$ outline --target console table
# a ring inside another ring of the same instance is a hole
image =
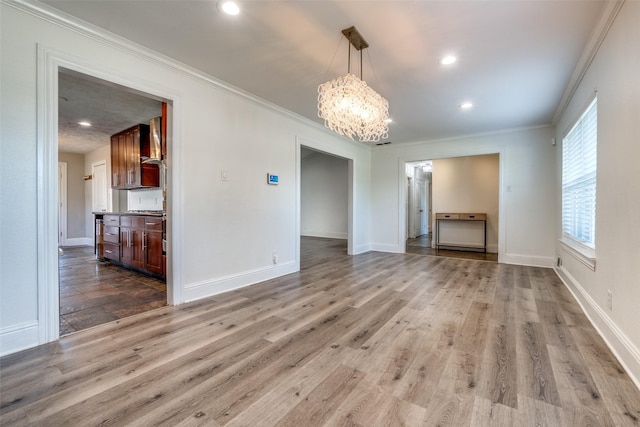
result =
[[[435,245],[438,250],[441,246],[448,247],[455,247],[473,249],[482,249],[485,254],[487,250],[487,213],[436,213],[436,240]],[[441,243],[440,224],[443,221],[462,221],[469,222],[471,221],[482,222],[483,236],[483,245],[448,243]]]

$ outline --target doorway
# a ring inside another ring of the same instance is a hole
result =
[[[407,162],[405,171],[408,184],[405,194],[406,200],[406,231],[405,252],[414,254],[446,256],[497,261],[499,249],[500,173],[500,154],[481,154],[483,155],[465,156]],[[436,228],[436,213],[482,213],[486,215],[486,233],[482,233],[482,224],[470,221],[449,221]],[[422,229],[422,215],[424,215],[427,229]],[[440,245],[436,246],[438,239],[437,232],[440,227]],[[481,249],[474,249],[483,243],[487,251]],[[450,241],[451,246],[442,245]]]
[[[58,68],[58,157],[65,160],[67,180],[58,190],[58,198],[67,201],[65,211],[59,210],[60,224],[69,224],[62,236],[63,250],[58,258],[59,334],[64,335],[166,305],[167,301],[167,283],[162,274],[154,276],[115,262],[107,262],[98,251],[97,234],[101,229],[93,213],[127,212],[131,210],[130,193],[133,189],[111,189],[112,144],[110,136],[140,123],[145,124],[155,117],[164,115],[163,99],[65,68]],[[163,164],[155,164],[158,176],[157,187],[147,190],[136,199],[153,192],[155,214],[161,217],[166,205],[166,185],[162,186],[167,173],[162,169],[166,163],[166,157]],[[141,162],[133,157],[128,161]]]
[[[301,262],[311,261],[315,247],[329,248],[346,254],[348,250],[349,237],[350,169],[350,160],[307,147],[301,145],[300,154],[300,216]]]

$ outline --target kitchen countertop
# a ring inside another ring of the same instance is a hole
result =
[[[162,217],[164,212],[158,211],[128,211],[126,212],[93,212],[94,215],[109,215],[130,216],[145,216]]]

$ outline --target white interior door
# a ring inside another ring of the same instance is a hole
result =
[[[107,212],[108,208],[108,189],[107,180],[106,161],[101,161],[92,164],[92,212]]]
[[[417,214],[419,215],[418,229],[417,231],[418,235],[422,235],[427,234],[427,206],[428,202],[427,197],[427,182],[423,179],[418,179],[417,182],[417,190],[419,202],[418,203],[418,210]]]
[[[415,208],[415,198],[414,179],[411,177],[407,177],[407,199],[408,203],[407,210],[407,220],[408,238],[415,238],[415,214],[414,216]]]
[[[425,181],[421,179],[414,179],[414,187],[413,191],[414,195],[414,237],[417,237],[425,233],[422,233],[425,199],[422,189],[425,185]]]
[[[67,227],[67,162],[59,162],[58,165],[58,247],[66,245]]]

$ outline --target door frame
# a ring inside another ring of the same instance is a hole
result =
[[[180,114],[180,97],[169,87],[150,86],[147,81],[128,72],[127,68],[113,69],[99,68],[94,64],[71,55],[37,44],[37,89],[36,93],[37,111],[37,255],[38,320],[37,325],[38,343],[41,344],[59,339],[59,291],[57,234],[58,226],[58,203],[59,197],[57,188],[58,138],[58,74],[61,68],[74,71],[132,89],[166,101],[172,108],[172,117],[170,141],[177,142],[181,131]],[[168,240],[167,263],[167,303],[172,306],[183,302],[183,282],[182,259],[184,214],[182,205],[176,202],[178,191],[182,184],[182,150],[179,144],[169,143],[167,148],[168,178],[170,184],[167,190],[167,232]]]
[[[354,241],[354,231],[355,227],[354,220],[354,207],[355,181],[354,177],[355,163],[354,157],[345,152],[337,152],[336,147],[327,143],[300,137],[296,137],[296,226],[295,237],[296,235],[295,250],[296,270],[300,269],[300,263],[301,259],[300,250],[301,226],[301,150],[303,146],[316,151],[336,157],[342,158],[347,160],[348,166],[347,177],[348,175],[347,230],[347,255],[355,255],[356,245]]]
[[[62,162],[58,161],[58,189],[59,199],[57,204],[58,206],[58,246],[66,246],[67,242],[67,223],[68,219],[67,212],[67,182],[68,166],[66,162]]]
[[[505,255],[506,241],[506,212],[504,192],[505,160],[505,147],[500,147],[481,149],[457,149],[435,153],[425,153],[415,158],[398,158],[398,181],[401,185],[398,189],[399,199],[398,231],[399,241],[399,248],[402,253],[406,253],[407,227],[407,218],[405,194],[402,187],[406,181],[406,164],[421,161],[426,159],[433,160],[491,154],[498,154],[498,160],[499,177],[498,188],[498,214],[500,219],[498,226],[498,262],[503,264]]]

